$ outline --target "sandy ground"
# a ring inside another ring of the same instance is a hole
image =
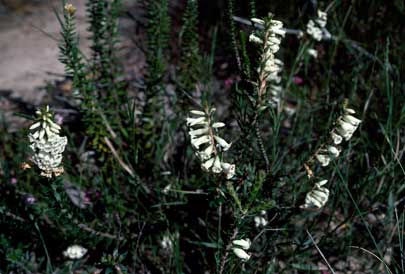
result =
[[[58,47],[55,39],[59,39],[59,33],[60,27],[54,12],[54,8],[61,12],[61,1],[55,0],[37,2],[27,1],[31,4],[13,5],[11,6],[3,5],[0,15],[0,90],[12,90],[13,96],[20,97],[24,100],[35,104],[39,103],[44,93],[39,87],[44,86],[47,81],[51,81],[57,78],[62,78],[63,70],[63,66],[58,60]],[[77,23],[78,31],[81,36],[81,47],[85,50],[88,46],[88,41],[84,38],[89,35],[86,31],[87,26],[85,16],[84,0],[71,0],[70,2],[77,7]]]

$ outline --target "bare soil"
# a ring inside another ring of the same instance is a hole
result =
[[[42,1],[25,1],[1,0],[0,7],[0,90],[4,90],[11,91],[13,97],[18,97],[27,102],[38,104],[41,100],[45,91],[39,88],[44,86],[47,81],[52,81],[63,78],[63,66],[58,60],[58,50],[57,39],[59,39],[59,23],[55,14],[55,10],[61,13],[61,1],[56,0]],[[88,34],[86,30],[87,26],[85,15],[84,0],[71,0],[70,2],[77,7],[77,28],[81,37],[85,38]],[[81,46],[84,50],[89,47],[87,39],[81,39]]]

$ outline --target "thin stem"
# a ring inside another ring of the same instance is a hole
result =
[[[225,252],[221,260],[220,271],[219,269],[219,274],[223,274],[225,269],[225,265],[227,260],[227,258],[232,247],[232,242],[236,237],[239,231],[238,227],[236,226],[231,237],[227,246],[226,247]]]

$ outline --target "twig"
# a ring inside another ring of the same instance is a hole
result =
[[[234,20],[237,22],[247,25],[252,26],[259,29],[264,29],[264,26],[260,24],[254,23],[251,21],[237,16],[233,16],[233,20]],[[282,28],[286,31],[286,34],[301,36],[303,35],[303,31],[295,29]]]
[[[125,164],[118,154],[114,147],[113,146],[111,142],[108,138],[109,137],[104,137],[104,140],[107,145],[110,149],[112,153],[119,163],[124,170],[128,172],[131,176],[131,177],[135,178],[135,175],[133,170],[129,165]]]
[[[266,150],[264,146],[263,140],[261,136],[259,127],[258,126],[256,122],[255,127],[255,132],[257,140],[259,147],[260,150],[262,155],[265,162],[266,169],[266,173],[269,173],[270,171],[270,162],[268,157],[267,154]]]
[[[232,247],[232,242],[236,237],[239,231],[237,227],[235,227],[235,228],[227,246],[226,245],[225,253],[222,258],[220,267],[219,274],[223,274],[224,273],[226,261],[230,251]]]
[[[319,248],[315,241],[314,240],[312,236],[309,232],[310,231],[306,230],[307,233],[317,250],[320,254],[323,259],[332,273],[332,274],[336,274],[335,273],[333,269],[322,252]]]
[[[124,237],[118,237],[114,235],[111,234],[98,231],[95,230],[91,228],[84,224],[78,224],[78,227],[82,229],[95,235],[96,236],[100,236],[106,238],[113,239],[124,240]]]
[[[358,44],[358,42],[348,39],[342,39],[343,42],[348,44],[354,49],[358,51],[370,59],[377,62],[378,63],[382,66],[384,66],[384,64],[380,59],[376,57]],[[264,26],[260,24],[254,23],[251,21],[237,16],[233,16],[233,20],[242,24],[248,25],[258,29],[264,29]],[[282,28],[285,30],[286,34],[295,35],[299,37],[300,37],[305,33],[301,30],[297,29]],[[326,29],[327,28],[323,28],[324,33],[325,31],[325,36],[329,38],[325,40],[329,40],[334,41],[338,39],[338,38],[330,34]]]
[[[353,248],[359,249],[371,255],[377,259],[382,263],[383,263],[387,270],[390,274],[393,274],[391,270],[389,268],[387,264],[380,258],[375,254],[368,250],[364,248],[356,246],[349,246]]]

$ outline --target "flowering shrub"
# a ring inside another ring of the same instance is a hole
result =
[[[404,116],[400,76],[401,58],[393,59],[391,55],[392,44],[401,45],[394,34],[383,53],[379,46],[355,42],[349,34],[365,20],[356,18],[363,9],[351,4],[333,1],[326,7],[316,1],[306,1],[304,6],[277,1],[269,3],[231,1],[187,1],[181,20],[172,16],[181,12],[166,0],[156,0],[125,4],[118,0],[87,0],[86,16],[89,24],[90,54],[85,56],[80,48],[76,24],[78,8],[66,1],[57,15],[61,26],[59,44],[60,56],[71,91],[52,97],[34,112],[28,107],[21,116],[31,120],[16,133],[8,133],[6,123],[0,127],[1,148],[0,175],[4,177],[0,182],[0,273],[301,273],[309,271],[339,273],[403,273],[403,241],[404,211],[403,126]],[[119,51],[129,46],[119,40],[128,38],[120,33],[119,19],[128,17],[136,23],[136,51],[146,63],[134,78],[127,68],[134,64]],[[226,16],[215,15],[215,25],[205,16],[209,5],[226,5],[224,12],[216,6],[208,11],[222,11]]]

